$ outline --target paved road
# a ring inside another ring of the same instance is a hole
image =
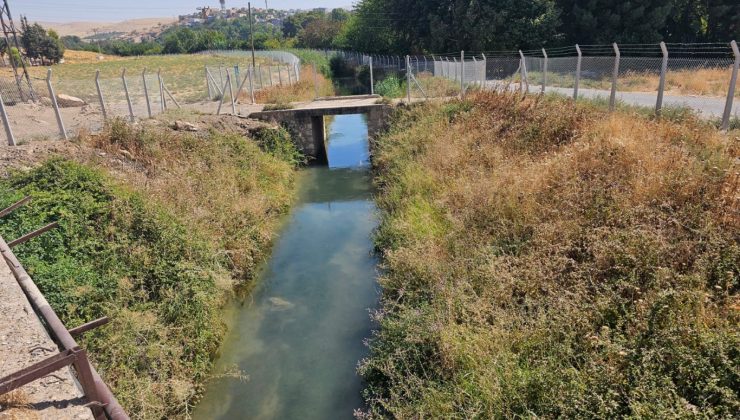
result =
[[[686,107],[695,111],[705,118],[721,118],[724,112],[726,98],[693,95],[689,96],[664,95],[663,107]],[[624,104],[655,108],[657,99],[657,92],[617,92],[616,98]],[[602,90],[586,88],[579,88],[579,98],[595,99],[600,98],[608,100],[611,94],[610,90]],[[564,88],[547,86],[546,92],[561,94],[572,98],[574,88]],[[494,88],[507,85],[513,90],[519,90],[518,84],[509,84],[499,81],[487,81],[487,87]],[[740,119],[740,98],[735,98],[732,115]],[[540,85],[529,85],[529,93],[537,93],[541,91]]]
[[[724,112],[726,99],[722,98],[698,96],[679,96],[665,95],[663,103],[665,107],[685,107],[690,108],[700,113],[703,117],[712,118],[721,118]],[[616,96],[618,100],[626,104],[648,107],[655,107],[657,99],[657,92],[618,92]],[[609,99],[611,91],[585,88],[579,88],[579,97],[592,99],[599,98]],[[572,97],[573,92],[573,88],[567,88],[547,87],[545,92],[555,92]],[[737,117],[740,116],[740,99],[736,99],[733,109],[733,115]],[[539,87],[530,86],[530,92],[540,92]]]

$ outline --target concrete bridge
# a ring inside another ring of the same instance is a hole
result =
[[[336,115],[365,114],[367,117],[368,135],[371,139],[387,128],[387,118],[390,114],[392,107],[386,104],[378,103],[379,96],[368,96],[360,96],[340,97],[320,99],[309,103],[297,104],[292,109],[256,112],[249,115],[250,118],[259,119],[278,123],[287,129],[291,134],[298,147],[305,155],[315,159],[316,163],[322,164],[327,162],[325,116]]]

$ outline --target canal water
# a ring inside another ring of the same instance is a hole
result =
[[[361,398],[362,382],[356,372],[357,363],[367,354],[362,340],[369,337],[372,327],[369,311],[377,306],[379,295],[376,279],[376,261],[372,255],[371,234],[377,223],[371,192],[367,128],[363,115],[336,116],[327,124],[329,167],[311,167],[303,171],[300,183],[300,196],[276,244],[251,297],[231,308],[230,329],[217,361],[216,372],[239,370],[249,378],[243,381],[232,375],[225,375],[211,382],[194,415],[195,419],[352,419],[354,410],[364,406]]]

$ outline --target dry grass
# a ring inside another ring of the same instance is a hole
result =
[[[385,258],[383,309],[378,315],[381,327],[371,344],[372,355],[360,368],[369,383],[367,394],[371,416],[466,418],[563,417],[573,418],[733,416],[740,408],[737,356],[740,352],[738,296],[740,285],[740,211],[737,180],[738,132],[726,137],[695,119],[681,124],[648,120],[629,114],[609,115],[570,101],[546,98],[520,98],[511,94],[480,93],[463,102],[417,107],[399,117],[389,135],[379,140],[376,158],[383,220],[377,240]]]
[[[0,395],[0,419],[9,420],[34,420],[40,418],[32,409],[28,395],[22,389],[18,389],[6,394]]]
[[[293,102],[303,102],[313,100],[316,96],[316,92],[313,71],[309,66],[301,68],[300,81],[295,84],[269,87],[259,91],[255,95],[256,103],[275,104],[289,104]],[[316,82],[318,86],[318,96],[334,96],[334,89],[332,83],[323,74],[318,73],[316,77]],[[246,88],[238,98],[242,101],[247,101],[251,100],[248,92]]]
[[[693,95],[704,96],[727,97],[731,73],[731,68],[707,68],[692,70],[669,71],[666,76],[666,95]],[[625,92],[657,92],[659,85],[659,75],[652,72],[634,72],[630,71],[620,74],[618,81],[618,90]],[[548,86],[573,87],[575,77],[571,74],[565,74],[550,73],[548,77]],[[582,78],[580,82],[582,87],[604,90],[611,90],[611,78],[599,79]],[[532,72],[529,75],[531,85],[536,85],[542,82],[542,73]],[[735,96],[740,98],[740,89],[736,88]],[[517,82],[521,79],[517,75],[512,79]]]
[[[223,249],[231,262],[234,278],[244,283],[250,280],[274,234],[277,220],[274,216],[284,213],[292,203],[293,187],[293,175],[289,163],[281,160],[264,158],[256,143],[243,137],[246,133],[229,133],[228,129],[202,136],[184,134],[161,127],[134,128],[122,121],[115,121],[104,133],[83,138],[82,142],[113,154],[125,153],[139,167],[126,175],[130,184],[175,213],[212,241],[216,249]]]

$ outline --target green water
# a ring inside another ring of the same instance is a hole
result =
[[[362,383],[356,372],[357,363],[367,354],[362,340],[370,336],[372,325],[368,312],[377,305],[379,293],[375,279],[376,261],[372,255],[371,233],[377,224],[368,168],[368,145],[366,124],[362,115],[338,116],[330,123],[328,147],[329,167],[306,168],[301,178],[300,198],[275,245],[272,255],[250,299],[231,308],[230,330],[217,363],[216,372],[225,372],[236,367],[249,377],[246,381],[227,375],[210,383],[204,398],[195,411],[195,419],[352,419],[354,409],[362,408]]]

